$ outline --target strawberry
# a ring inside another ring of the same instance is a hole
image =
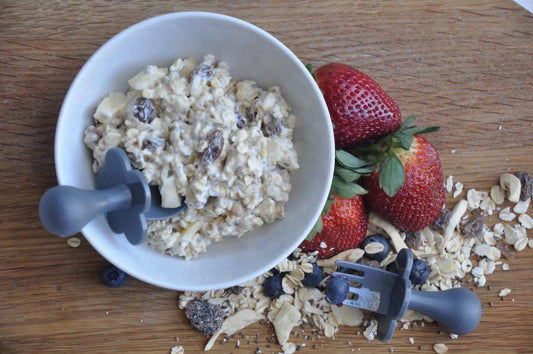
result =
[[[421,136],[414,135],[408,150],[393,144],[383,160],[371,174],[362,178],[362,185],[368,192],[365,197],[366,204],[380,215],[393,223],[402,230],[412,232],[417,231],[433,223],[439,214],[445,201],[445,195],[441,162],[435,147]]]
[[[361,195],[357,195],[351,198],[343,198],[336,194],[332,193],[321,219],[321,230],[315,234],[311,233],[309,237],[301,243],[299,247],[305,252],[311,252],[318,251],[318,258],[329,258],[345,250],[355,248],[360,244],[366,235],[368,223],[368,214],[363,202]]]
[[[320,67],[314,74],[318,85],[322,91],[326,103],[328,107],[331,119],[334,126],[334,137],[337,150],[346,148],[367,140],[385,135],[399,129],[401,122],[401,114],[398,106],[383,90],[378,84],[367,75],[345,64],[331,63]]]

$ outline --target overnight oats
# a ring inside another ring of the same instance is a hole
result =
[[[126,151],[133,166],[141,171],[150,185],[159,185],[163,207],[173,208],[181,205],[184,196],[187,207],[183,213],[167,220],[149,221],[147,244],[161,253],[193,259],[212,243],[221,241],[228,237],[238,237],[262,225],[284,217],[284,206],[288,199],[290,188],[290,172],[298,168],[297,155],[292,143],[292,135],[296,120],[277,85],[264,90],[250,80],[237,81],[231,78],[228,65],[222,61],[215,61],[214,55],[207,55],[201,64],[190,58],[179,58],[168,68],[160,68],[151,65],[128,81],[130,88],[127,92],[112,92],[99,104],[94,115],[94,123],[85,130],[84,142],[92,151],[94,159],[93,169],[96,174],[103,166],[107,150],[118,146]]]

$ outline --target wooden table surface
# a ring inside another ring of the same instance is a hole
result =
[[[441,125],[441,131],[428,136],[440,152],[445,175],[453,175],[467,187],[487,191],[502,172],[533,171],[533,15],[509,0],[471,1],[283,1],[279,0],[247,1],[31,1],[1,0],[0,5],[0,212],[0,353],[33,353],[86,352],[90,353],[147,352],[168,353],[172,346],[182,344],[187,352],[201,352],[207,338],[191,329],[177,305],[177,292],[161,289],[131,278],[121,289],[109,289],[102,284],[100,276],[106,262],[83,238],[80,248],[70,248],[64,239],[51,236],[40,224],[37,206],[41,195],[56,183],[53,160],[54,129],[63,98],[79,69],[94,51],[116,33],[143,19],[168,12],[194,10],[218,12],[244,19],[268,31],[282,41],[305,63],[313,63],[315,67],[328,62],[345,62],[371,75],[399,103],[404,116],[416,114],[421,125]],[[452,340],[434,324],[397,332],[389,343],[367,340],[352,328],[343,327],[334,339],[321,339],[307,344],[301,351],[306,353],[325,352],[433,352],[433,343],[444,342],[451,352],[533,352],[533,285],[531,281],[533,250],[528,248],[511,261],[509,272],[498,271],[488,278],[488,287],[474,289],[486,306],[491,300],[495,306],[484,308],[482,321],[474,333]],[[264,353],[279,352],[281,347],[267,342],[271,326],[255,324],[245,330],[248,335],[258,334],[258,343],[242,341],[238,350],[235,338],[226,344],[215,344],[214,352],[254,353],[259,346]],[[513,290],[503,302],[496,294],[504,286]],[[296,345],[304,342],[295,336]]]

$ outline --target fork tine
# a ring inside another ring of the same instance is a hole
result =
[[[347,278],[350,276],[356,277],[352,281],[358,282],[370,290],[375,291],[383,292],[386,288],[391,287],[394,283],[397,276],[396,274],[373,267],[351,262],[345,261],[337,261],[336,264],[341,267],[352,269],[363,273],[363,276],[356,275],[352,275],[344,273],[338,273]]]
[[[354,282],[359,283],[364,286],[364,279],[366,279],[362,276],[355,275],[346,273],[338,272],[334,272],[333,271],[332,276],[340,276],[345,278],[350,281]]]
[[[356,307],[358,308],[375,312],[378,312],[380,303],[380,293],[369,290],[365,288],[358,288],[350,287],[350,293],[357,294],[357,299],[345,299],[342,304],[346,305]]]

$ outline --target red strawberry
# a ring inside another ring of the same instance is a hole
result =
[[[369,139],[379,137],[397,130],[401,123],[401,114],[398,106],[382,89],[378,84],[367,75],[345,64],[332,63],[323,66],[315,71],[316,80],[324,96],[334,127],[334,136],[337,149],[349,147]]]
[[[326,216],[322,216],[322,230],[314,235],[311,240],[307,239],[302,242],[299,247],[305,252],[311,252],[318,251],[318,258],[329,258],[345,250],[355,248],[360,244],[366,235],[368,223],[368,214],[363,202],[361,195],[357,195],[353,198],[343,198],[333,193],[330,208]]]
[[[362,179],[362,185],[369,192],[365,197],[366,204],[380,215],[393,223],[402,230],[413,232],[421,229],[431,224],[438,216],[443,206],[445,199],[441,161],[435,148],[425,139],[415,134],[408,150],[400,147],[392,147],[388,155],[373,173]],[[402,164],[405,178],[402,184],[395,181],[396,177],[402,179],[401,173],[394,172],[402,169]],[[390,171],[382,176],[379,174],[384,167]],[[390,187],[390,183],[401,187],[394,193],[395,187]],[[392,188],[392,193],[385,192]]]

